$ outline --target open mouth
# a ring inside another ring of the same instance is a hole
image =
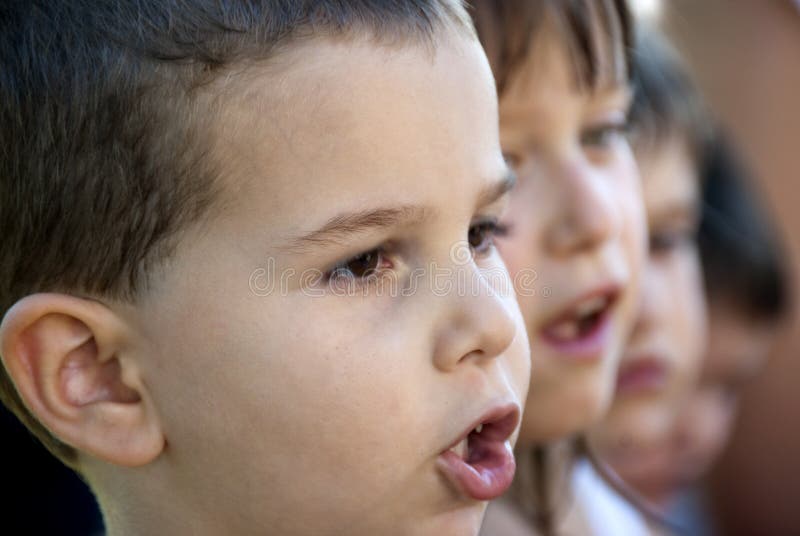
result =
[[[507,490],[513,480],[515,465],[512,449],[509,439],[519,424],[520,412],[517,406],[513,405],[494,409],[482,417],[448,448],[440,454],[437,460],[437,466],[458,491],[473,499],[482,501],[496,499]]]
[[[592,294],[574,303],[563,312],[545,325],[541,330],[542,338],[560,353],[575,357],[599,357],[602,353],[605,337],[609,323],[610,315],[619,295],[618,288],[609,288]]]
[[[623,363],[618,372],[616,389],[618,394],[634,394],[660,391],[666,387],[668,378],[668,370],[664,360],[655,355],[640,355],[635,358]]]

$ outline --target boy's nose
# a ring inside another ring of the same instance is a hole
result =
[[[555,257],[566,257],[595,249],[610,238],[614,232],[618,215],[614,213],[614,206],[608,182],[609,178],[594,170],[585,162],[566,163],[560,168],[552,183],[560,191],[555,201],[558,205],[551,210],[553,215],[546,229],[545,238],[545,246]]]
[[[462,289],[455,289],[440,298],[448,300],[445,316],[434,348],[434,365],[442,371],[449,371],[465,360],[491,360],[503,354],[517,335],[517,311],[510,280],[506,274],[485,274],[473,264],[457,268],[464,271],[469,282],[464,293]]]

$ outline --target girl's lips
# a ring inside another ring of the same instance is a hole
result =
[[[517,428],[520,418],[519,408],[515,405],[494,408],[488,412],[463,433],[452,445],[438,456],[436,463],[438,470],[453,484],[456,489],[469,498],[480,501],[492,500],[502,495],[510,486],[516,469],[514,457],[509,438]]]
[[[632,394],[657,391],[664,388],[667,382],[668,376],[668,370],[663,360],[656,357],[647,355],[635,358],[623,364],[618,372],[616,390],[618,394]]]
[[[596,361],[602,358],[611,334],[611,314],[620,292],[620,286],[607,286],[588,293],[574,302],[552,320],[546,323],[540,330],[541,339],[554,349],[559,355],[571,360],[586,361]]]

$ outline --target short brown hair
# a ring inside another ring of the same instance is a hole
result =
[[[215,200],[215,179],[218,173],[203,126],[215,116],[200,97],[214,79],[246,60],[265,60],[293,41],[316,36],[364,35],[383,45],[413,40],[431,43],[438,29],[451,26],[472,33],[472,25],[459,0],[362,0],[229,2],[214,0],[188,0],[177,3],[158,0],[118,1],[82,0],[13,2],[0,7],[0,199],[0,311],[4,312],[26,294],[48,291],[131,301],[146,287],[148,269],[167,258],[180,230],[208,213]],[[76,469],[77,452],[52,436],[27,410],[5,369],[0,366],[0,398],[59,459]]]

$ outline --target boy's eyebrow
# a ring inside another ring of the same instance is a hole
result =
[[[425,207],[414,205],[401,205],[394,207],[387,207],[341,214],[330,219],[318,229],[301,236],[293,238],[280,248],[289,251],[301,251],[311,247],[323,246],[332,242],[339,243],[349,235],[369,230],[386,228],[409,223],[422,221],[431,217],[432,211]],[[478,196],[478,206],[483,207],[493,203],[512,189],[516,182],[516,176],[510,168],[506,167],[503,177],[485,188]]]
[[[479,194],[477,207],[483,207],[491,204],[513,189],[517,181],[516,175],[510,167],[506,166],[504,174],[500,179],[488,186]]]
[[[421,221],[431,216],[431,210],[421,206],[409,205],[396,206],[352,212],[338,215],[330,219],[318,229],[301,236],[293,238],[281,248],[292,251],[303,250],[310,247],[318,247],[334,242],[340,242],[349,235],[373,229],[381,229],[415,221]]]

